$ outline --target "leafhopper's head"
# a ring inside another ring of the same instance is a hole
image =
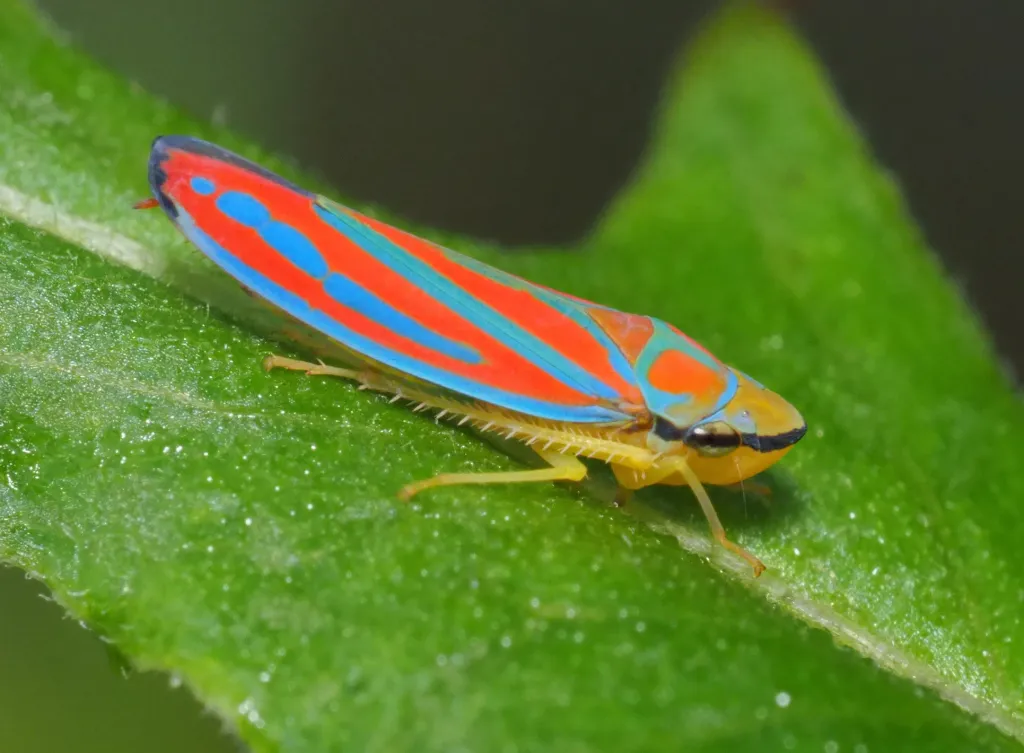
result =
[[[806,424],[800,413],[782,397],[734,369],[728,369],[732,384],[727,402],[708,415],[694,421],[691,414],[684,420],[675,419],[671,413],[656,418],[649,442],[652,447],[667,452],[685,452],[690,466],[705,483],[723,485],[737,483],[762,471],[774,464],[806,433]]]

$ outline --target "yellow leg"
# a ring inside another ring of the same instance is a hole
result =
[[[713,536],[722,546],[738,555],[752,565],[755,577],[759,576],[767,567],[754,556],[728,539],[724,529],[704,488],[696,474],[689,466],[683,458],[672,458],[672,464],[682,475],[694,493],[707,519]]]
[[[269,355],[263,359],[263,368],[267,371],[277,368],[292,370],[303,371],[308,375],[325,375],[363,381],[364,374],[353,370],[329,366],[321,362],[317,363],[306,362],[275,355]]]
[[[399,499],[408,500],[414,495],[427,489],[442,486],[469,484],[496,484],[565,481],[582,481],[587,473],[587,467],[573,455],[565,455],[553,450],[535,450],[549,464],[550,468],[517,471],[482,473],[459,473],[441,474],[431,478],[411,483],[402,488],[399,493]]]

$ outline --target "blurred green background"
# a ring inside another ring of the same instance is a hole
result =
[[[180,0],[172,5],[138,0],[47,0],[43,4],[57,28],[98,59],[202,117],[213,118],[301,162],[348,194],[382,204],[411,220],[513,244],[569,242],[583,235],[640,158],[664,75],[677,48],[715,4],[648,0],[630,3],[595,0],[451,0],[357,3],[320,0]],[[1024,166],[1021,144],[1023,64],[1015,49],[1024,26],[1024,7],[997,2],[900,4],[846,0],[832,3],[793,2],[788,9],[833,71],[841,95],[880,156],[897,174],[926,233],[985,316],[1009,362],[1024,363],[1024,332],[1017,325],[1015,292],[1024,271],[1017,247],[1016,185]],[[174,690],[164,675],[123,676],[118,663],[99,640],[70,620],[18,571],[0,567],[0,752],[237,751],[237,747],[183,690]]]

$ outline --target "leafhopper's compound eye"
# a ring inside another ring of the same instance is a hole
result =
[[[702,455],[710,457],[720,457],[728,454],[740,446],[741,442],[741,435],[734,428],[724,421],[713,421],[690,428],[684,439],[686,445],[694,448]]]

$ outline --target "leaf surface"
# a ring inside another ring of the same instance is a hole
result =
[[[668,88],[649,156],[582,248],[512,255],[464,239],[420,230],[434,239],[566,292],[671,321],[799,406],[812,432],[768,477],[770,500],[720,491],[714,498],[731,536],[764,559],[771,570],[754,583],[743,565],[709,546],[700,512],[682,489],[650,490],[624,511],[610,507],[604,469],[582,491],[560,486],[451,489],[402,505],[394,497],[402,483],[446,470],[499,470],[518,464],[476,437],[335,381],[260,371],[270,324],[159,216],[129,210],[145,192],[145,159],[154,134],[179,131],[216,139],[296,178],[296,172],[158,104],[54,42],[19,2],[0,1],[0,208],[8,217],[0,231],[0,557],[42,578],[60,601],[138,666],[172,671],[258,751],[371,750],[1019,750],[1024,733],[1024,597],[1013,559],[1024,533],[1023,414],[980,329],[923,245],[890,181],[875,167],[801,43],[779,21],[742,5],[725,11],[690,48]]]

